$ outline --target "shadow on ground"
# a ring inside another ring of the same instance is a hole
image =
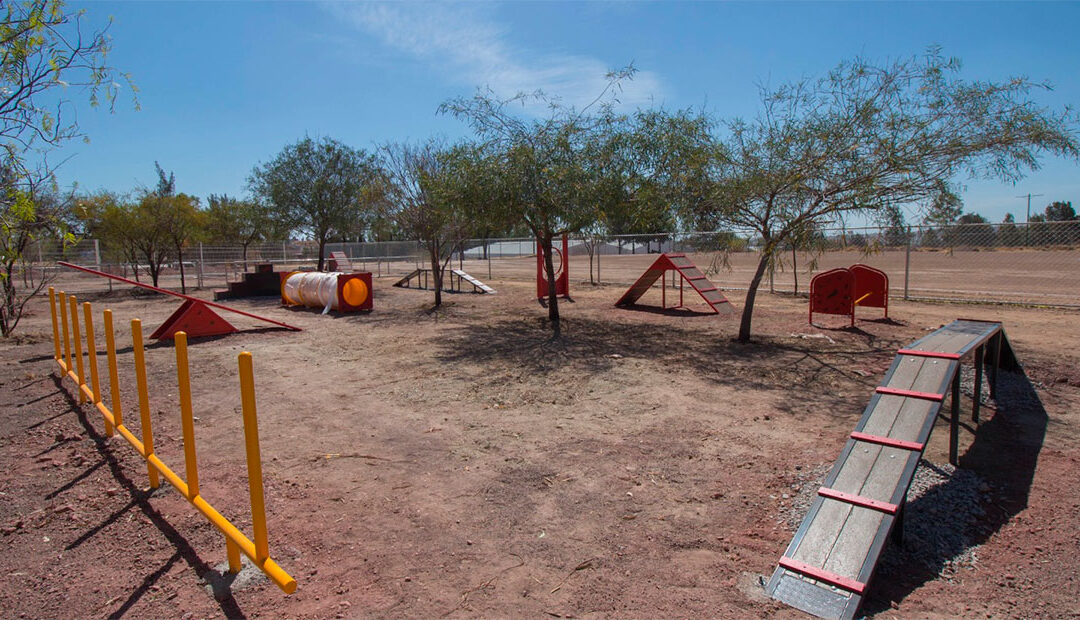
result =
[[[893,355],[895,343],[878,343],[872,338],[862,338],[854,342],[838,342],[823,338],[762,337],[749,343],[740,343],[728,337],[717,337],[690,326],[686,327],[576,318],[562,320],[562,336],[554,339],[545,318],[507,319],[490,324],[473,324],[460,326],[435,346],[435,359],[450,369],[462,364],[523,370],[530,373],[544,375],[569,370],[579,374],[600,374],[611,370],[626,357],[668,365],[680,372],[693,373],[718,385],[783,392],[782,402],[791,402],[794,408],[803,409],[808,394],[833,399],[837,397],[834,382],[841,381],[870,393],[878,373],[852,372],[868,364],[885,367]]]
[[[122,507],[106,517],[99,523],[90,527],[65,547],[65,551],[74,550],[104,530],[132,510],[138,510],[156,527],[175,548],[174,553],[158,568],[145,576],[123,603],[108,615],[111,620],[125,617],[135,604],[179,561],[185,561],[202,579],[210,579],[217,574],[214,569],[202,560],[188,542],[151,504],[149,500],[153,493],[141,489],[126,474],[119,460],[107,444],[105,439],[89,421],[84,410],[63,386],[61,377],[53,377],[57,389],[63,394],[71,411],[75,412],[80,423],[103,461],[92,465],[67,485],[49,495],[52,496],[80,481],[102,465],[107,465],[112,475],[129,497],[129,501]],[[247,618],[230,592],[215,592],[215,599],[220,607],[222,616],[232,619]]]
[[[935,487],[905,507],[905,541],[900,547],[890,544],[882,555],[882,568],[875,577],[863,609],[867,615],[889,610],[893,602],[900,601],[925,584],[940,578],[949,563],[972,548],[984,543],[1026,507],[1048,423],[1048,416],[1030,380],[1022,373],[1001,372],[997,389],[996,411],[992,418],[977,427],[973,443],[960,459],[960,470],[944,483]],[[943,508],[969,500],[971,486],[968,472],[974,473],[996,491],[992,501],[982,501],[983,518],[967,523],[956,522]],[[917,551],[929,548],[922,542],[934,541],[932,556]],[[921,541],[911,537],[916,531]]]

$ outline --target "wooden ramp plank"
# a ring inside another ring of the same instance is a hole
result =
[[[886,539],[897,517],[869,500],[901,507],[943,401],[918,397],[918,393],[946,395],[960,367],[960,359],[897,354],[881,386],[913,392],[917,396],[874,393],[855,430],[864,434],[912,443],[901,447],[850,437],[822,486],[837,492],[817,496],[783,556],[794,561],[777,566],[765,589],[769,595],[787,604],[822,618],[848,619],[854,617],[862,600],[864,585],[870,581]],[[952,353],[962,356],[998,336],[1006,354],[997,357],[997,364],[1016,362],[999,323],[957,320],[914,342],[906,349]]]
[[[412,279],[418,277],[421,273],[421,269],[416,269],[405,276],[398,281],[393,284],[394,287],[411,288],[410,284]]]
[[[478,290],[483,293],[492,294],[496,293],[495,289],[492,288],[466,272],[460,269],[452,269],[451,272],[463,280],[468,282],[474,286],[474,289]]]
[[[461,269],[447,269],[444,273],[444,283],[443,290],[449,292],[456,292],[453,285],[452,276],[457,276],[459,280],[467,282],[472,285],[474,293],[496,294],[495,290]],[[413,288],[411,282],[415,279],[417,283],[415,288],[427,290],[428,274],[432,273],[431,269],[417,268],[393,284],[394,287]],[[424,276],[425,284],[421,285],[420,276]]]

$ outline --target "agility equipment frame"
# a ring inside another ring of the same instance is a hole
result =
[[[254,542],[200,496],[188,358],[187,335],[181,330],[174,337],[185,462],[185,481],[155,454],[141,321],[137,318],[131,321],[134,361],[142,437],[138,437],[124,425],[113,323],[112,310],[103,311],[103,321],[111,402],[111,408],[102,401],[92,307],[88,301],[82,304],[84,320],[80,327],[78,299],[49,287],[49,294],[54,346],[54,358],[63,375],[76,382],[79,404],[91,402],[102,415],[107,438],[119,433],[146,462],[150,488],[159,488],[161,475],[224,535],[230,573],[241,571],[241,551],[286,594],[296,591],[296,581],[269,556],[262,473],[257,423],[252,354],[248,352],[239,353],[238,360],[241,398]],[[82,331],[86,340],[88,376],[84,364]]]

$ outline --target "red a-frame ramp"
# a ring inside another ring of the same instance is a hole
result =
[[[712,282],[682,253],[667,253],[660,256],[638,279],[614,305],[619,306],[631,306],[650,289],[659,278],[664,285],[662,292],[662,306],[666,308],[666,281],[664,277],[667,271],[677,271],[681,277],[679,289],[679,305],[674,307],[682,307],[682,285],[685,281],[698,293],[714,313],[732,314],[736,311],[733,306]]]
[[[957,464],[961,360],[972,354],[975,373],[974,394],[980,394],[984,367],[988,368],[991,396],[995,396],[999,369],[1014,370],[1020,368],[1000,323],[959,319],[898,351],[891,367],[869,403],[765,588],[769,596],[820,618],[849,620],[856,615],[890,532],[896,540],[901,536],[905,497],[945,397],[951,392],[950,439],[950,462]],[[978,424],[979,399],[973,399],[972,418]]]

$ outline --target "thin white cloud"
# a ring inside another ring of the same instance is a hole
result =
[[[444,73],[450,80],[468,85],[489,88],[501,97],[540,90],[578,108],[590,104],[607,86],[606,72],[626,64],[632,59],[614,59],[609,63],[593,57],[519,49],[507,42],[512,34],[490,17],[490,5],[472,4],[424,3],[358,4],[327,5],[334,15],[397,50]],[[633,80],[623,83],[619,99],[624,105],[635,106],[662,99],[662,88],[657,74],[639,70]]]

